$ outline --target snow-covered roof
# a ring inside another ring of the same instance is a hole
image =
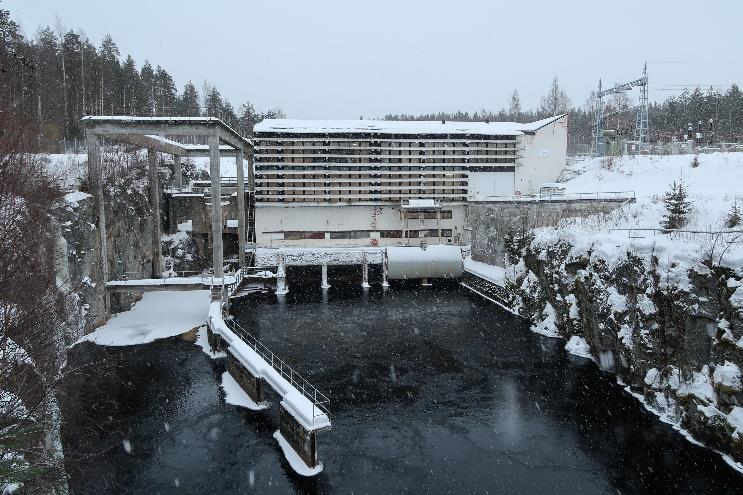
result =
[[[453,134],[510,135],[515,136],[527,133],[531,133],[559,119],[561,115],[530,123],[502,122],[490,122],[420,121],[353,120],[311,120],[289,119],[267,119],[255,125],[254,129],[255,133],[268,132],[295,133],[376,133],[403,134]]]

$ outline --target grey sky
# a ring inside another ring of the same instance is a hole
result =
[[[302,1],[272,0],[263,2],[208,0],[3,0],[0,7],[8,9],[27,35],[33,35],[39,25],[53,25],[58,14],[66,28],[82,29],[98,47],[104,34],[111,34],[123,55],[131,54],[140,66],[145,59],[170,71],[180,89],[189,78],[200,88],[204,78],[215,84],[235,106],[249,99],[259,110],[279,105],[292,118],[337,118],[380,117],[385,114],[505,108],[513,88],[520,91],[523,108],[536,107],[556,74],[574,103],[582,104],[600,77],[608,84],[638,78],[644,61],[649,61],[651,99],[661,99],[672,93],[661,89],[680,84],[725,84],[743,81],[738,23],[743,16],[743,3],[738,0],[676,1],[625,0],[621,2],[538,0],[492,1],[480,0],[377,0],[364,2],[333,0]]]

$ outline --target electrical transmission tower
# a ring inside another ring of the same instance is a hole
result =
[[[626,83],[620,84],[608,89],[602,89],[602,83],[600,79],[598,89],[596,95],[597,99],[594,114],[594,122],[592,128],[592,154],[598,154],[602,137],[604,122],[604,105],[603,98],[608,95],[622,93],[635,87],[640,87],[640,99],[636,115],[636,126],[634,132],[634,139],[637,141],[640,148],[644,145],[649,143],[648,89],[647,63],[645,63],[642,77]]]
[[[648,90],[647,63],[645,63],[643,71],[643,76],[641,79],[645,81],[640,87],[640,98],[636,116],[636,124],[634,136],[640,147],[649,143],[649,123],[648,100]]]

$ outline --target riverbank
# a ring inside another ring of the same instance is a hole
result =
[[[568,182],[568,188],[602,183],[612,187],[637,188],[637,204],[628,204],[607,215],[561,221],[556,227],[536,229],[524,239],[523,247],[506,271],[506,284],[512,295],[511,306],[533,322],[532,329],[545,335],[565,338],[574,350],[594,359],[602,369],[613,372],[652,411],[684,434],[724,454],[727,461],[738,470],[743,470],[743,387],[741,381],[743,323],[742,286],[743,251],[734,234],[707,234],[723,227],[728,209],[733,206],[743,171],[743,154],[718,154],[701,157],[699,168],[678,161],[686,157],[620,157],[610,163],[590,162],[578,177]],[[663,209],[660,199],[664,186],[679,177],[679,169],[688,188],[691,202],[685,233],[669,234],[661,232]]]

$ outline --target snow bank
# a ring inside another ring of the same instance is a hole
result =
[[[611,166],[602,158],[587,159],[573,166],[580,175],[563,183],[568,192],[636,191],[636,203],[629,203],[606,215],[596,215],[581,219],[570,218],[562,220],[557,227],[535,229],[535,246],[548,246],[564,240],[573,246],[571,255],[582,256],[591,251],[592,257],[606,261],[609,270],[627,258],[628,252],[648,261],[654,255],[659,261],[659,272],[666,274],[661,281],[662,286],[675,285],[682,289],[688,287],[687,273],[709,254],[713,238],[708,234],[663,234],[659,232],[636,230],[632,231],[611,229],[626,229],[661,228],[665,211],[662,198],[672,182],[682,179],[687,188],[692,207],[685,230],[723,230],[726,216],[735,201],[743,202],[743,191],[739,188],[743,181],[743,153],[714,153],[700,156],[701,165],[696,168],[691,167],[692,156],[684,155],[621,157],[614,158]],[[725,252],[721,264],[735,269],[743,265],[743,245],[737,243]],[[743,289],[736,297],[743,312]],[[718,241],[716,262],[722,253],[721,245],[727,244]]]
[[[570,338],[565,346],[565,350],[570,354],[584,358],[593,360],[591,353],[590,347],[585,338],[575,335]]]
[[[743,433],[743,408],[737,406],[732,408],[732,410],[728,414],[726,418],[728,422],[734,429],[733,437],[740,438]]]
[[[556,325],[556,312],[551,304],[547,303],[542,313],[542,320],[532,325],[531,330],[536,333],[549,337],[556,338],[561,338]]]
[[[209,309],[210,290],[196,290],[194,291],[164,291],[144,293],[141,301],[137,302],[131,310],[115,315],[104,325],[76,342],[90,341],[99,345],[122,346],[148,343],[155,340],[179,335],[204,324]]]
[[[78,202],[85,200],[93,196],[85,192],[77,191],[69,193],[64,196],[64,200],[70,205],[77,206]]]
[[[700,372],[692,372],[692,380],[682,382],[677,391],[677,397],[694,397],[706,404],[714,404],[716,400],[716,396],[710,379],[708,366],[705,365]]]
[[[715,384],[737,391],[743,390],[741,382],[741,370],[737,365],[727,360],[723,365],[717,365],[713,374],[713,380]]]

